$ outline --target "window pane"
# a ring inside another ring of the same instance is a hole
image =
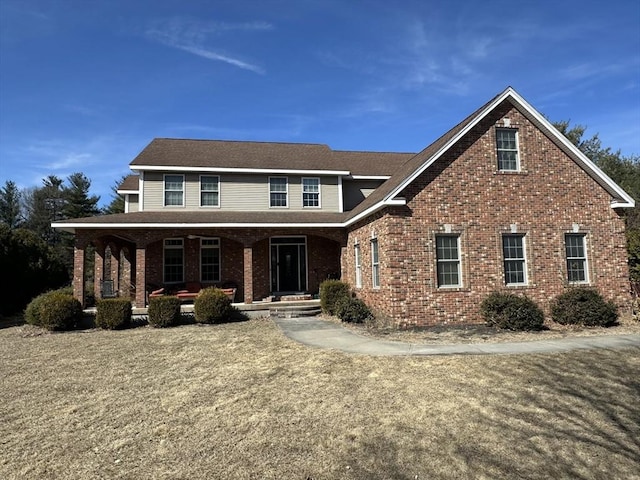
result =
[[[567,267],[567,278],[569,282],[587,282],[585,244],[585,238],[584,234],[567,234],[565,237],[565,243]]]
[[[201,195],[201,205],[204,206],[218,206],[219,197],[217,192],[202,192]]]
[[[496,139],[498,163],[499,170],[518,171],[518,152],[516,136],[516,129],[496,129]]]
[[[206,177],[201,177],[201,187],[203,191],[218,191],[218,177],[216,176],[208,176]]]
[[[287,182],[286,178],[271,178],[270,181],[270,191],[273,192],[286,192],[287,186]]]
[[[272,206],[287,206],[287,197],[286,193],[272,193],[270,199],[271,197],[270,204]]]
[[[524,244],[522,235],[503,235],[503,251],[504,261],[505,283],[508,284],[526,284],[526,263],[524,255]]]

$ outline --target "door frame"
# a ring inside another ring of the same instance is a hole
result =
[[[270,289],[271,293],[287,293],[291,292],[296,293],[308,290],[308,244],[306,235],[277,235],[269,238],[269,275]],[[274,245],[278,250],[279,257],[279,246],[304,246],[304,273],[302,270],[302,266],[300,261],[301,255],[298,253],[298,287],[300,287],[301,280],[304,280],[304,289],[300,288],[293,291],[288,290],[284,291],[280,290],[280,272],[277,265],[274,265],[274,260],[272,252]],[[296,242],[285,242],[279,243],[277,239],[299,239],[302,241]],[[274,278],[275,280],[275,289],[274,286]]]

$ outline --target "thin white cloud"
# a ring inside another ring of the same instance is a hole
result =
[[[223,62],[239,68],[261,74],[265,73],[264,68],[258,65],[209,47],[205,45],[210,37],[223,35],[230,32],[258,32],[272,30],[274,26],[265,22],[234,23],[216,22],[205,23],[198,21],[178,17],[154,22],[145,32],[146,37],[167,46],[178,49],[209,60]]]

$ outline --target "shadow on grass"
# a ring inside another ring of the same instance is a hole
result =
[[[605,350],[545,356],[540,355],[506,357],[499,367],[486,372],[482,397],[469,398],[461,397],[455,401],[468,424],[448,423],[425,445],[420,437],[426,429],[411,424],[409,419],[385,437],[371,437],[359,444],[343,461],[354,466],[348,478],[364,479],[393,478],[509,478],[529,479],[552,478],[592,479],[637,478],[640,467],[640,349]],[[460,391],[468,390],[464,385],[473,384],[474,378],[458,379],[451,382],[460,384]],[[434,443],[442,446],[442,450],[434,451],[425,447]],[[420,465],[420,471],[412,471],[413,465]],[[443,417],[436,417],[433,422],[443,422]],[[434,462],[424,461],[431,456]]]

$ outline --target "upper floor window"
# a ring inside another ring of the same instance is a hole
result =
[[[270,201],[270,207],[288,207],[288,182],[287,177],[269,177]]]
[[[361,257],[361,253],[360,246],[357,242],[354,247],[355,272],[355,286],[359,288],[362,286],[362,274]]]
[[[380,288],[380,276],[379,253],[378,242],[377,238],[371,239],[371,251],[372,273],[372,284],[373,288]]]
[[[165,239],[164,243],[163,262],[163,274],[165,283],[179,283],[184,281],[184,256],[183,239]]]
[[[525,249],[524,244],[524,235],[520,234],[511,234],[502,236],[504,264],[505,285],[527,285]]]
[[[501,171],[519,171],[519,158],[517,136],[517,130],[511,129],[498,128],[496,131],[496,138],[498,161],[498,169]]]
[[[164,206],[184,206],[184,175],[164,175]]]
[[[220,242],[219,238],[202,238],[200,247],[201,279],[202,282],[219,282],[221,278],[220,273]]]
[[[437,235],[436,240],[437,272],[438,287],[457,287],[461,286],[461,268],[459,242],[459,236],[455,235]]]
[[[320,207],[320,182],[319,178],[303,178],[302,181],[303,203],[303,207]]]
[[[200,176],[200,197],[201,206],[219,207],[219,176]]]
[[[585,234],[566,234],[565,237],[566,262],[567,266],[567,280],[571,283],[588,283],[587,268],[587,263],[585,243]]]

